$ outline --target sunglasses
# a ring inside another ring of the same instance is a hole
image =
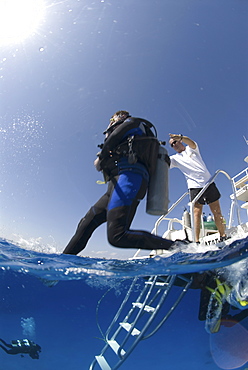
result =
[[[170,145],[171,145],[172,148],[178,141],[174,140]]]

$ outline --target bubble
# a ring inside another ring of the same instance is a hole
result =
[[[35,321],[33,317],[28,317],[30,318],[21,318],[21,325],[23,329],[23,336],[27,338],[28,339],[35,340]]]

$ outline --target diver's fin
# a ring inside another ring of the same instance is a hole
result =
[[[220,328],[222,316],[226,314],[229,310],[229,305],[227,302],[227,297],[230,293],[231,289],[226,283],[222,282],[217,278],[215,278],[216,287],[214,289],[206,285],[206,288],[211,294],[208,306],[206,317],[206,322],[205,327],[208,333],[217,333]]]

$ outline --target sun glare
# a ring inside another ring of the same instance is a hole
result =
[[[22,42],[36,32],[39,25],[44,16],[45,5],[44,0],[0,0],[0,46],[15,44]]]

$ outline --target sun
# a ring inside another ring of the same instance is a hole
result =
[[[44,0],[0,0],[0,46],[20,43],[35,33],[44,16],[45,10],[45,5]]]

